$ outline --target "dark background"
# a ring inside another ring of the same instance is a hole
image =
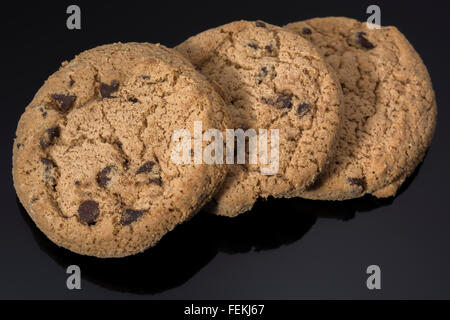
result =
[[[3,6],[0,13],[1,55],[0,126],[1,136],[0,271],[0,298],[83,298],[248,299],[348,298],[450,298],[450,211],[448,207],[450,171],[449,133],[449,64],[450,54],[448,21],[450,12],[448,1],[279,1],[209,1],[204,3],[160,1],[64,2],[30,3],[17,1],[11,6]],[[237,19],[262,20],[278,25],[319,16],[347,16],[362,20],[367,20],[366,7],[376,3],[382,8],[382,25],[396,25],[407,37],[421,55],[432,77],[439,108],[438,124],[434,140],[423,165],[405,185],[396,198],[381,201],[369,197],[340,203],[316,202],[301,200],[272,200],[257,204],[253,211],[233,220],[204,214],[200,214],[165,237],[158,246],[134,257],[117,260],[103,260],[75,255],[52,244],[33,224],[16,198],[11,176],[11,152],[15,129],[21,113],[48,76],[58,69],[61,62],[84,50],[106,43],[136,41],[159,42],[170,47],[199,32]],[[66,27],[66,7],[77,3],[82,9],[82,31],[69,31]],[[82,272],[82,291],[69,291],[66,287],[66,267],[72,264],[80,265]],[[366,268],[372,264],[380,265],[382,273],[382,291],[369,291],[366,287]]]

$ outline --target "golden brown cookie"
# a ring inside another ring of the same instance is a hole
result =
[[[329,169],[309,191],[302,194],[303,197],[313,199],[338,200],[356,198],[368,193],[379,197],[388,197],[394,195],[403,182],[423,159],[426,151],[431,142],[435,127],[437,110],[435,96],[427,70],[418,54],[404,36],[394,27],[384,27],[380,29],[369,29],[366,24],[352,19],[339,17],[313,19],[289,24],[286,28],[296,32],[312,42],[321,52],[327,61],[337,72],[343,89],[345,114],[343,122],[343,131],[338,147],[337,155]]]
[[[62,67],[45,82],[23,114],[18,125],[13,155],[13,169],[14,183],[19,199],[38,227],[56,244],[78,253],[100,257],[120,257],[135,254],[157,243],[163,235],[198,211],[211,196],[226,175],[226,166],[201,164],[175,164],[170,156],[175,143],[171,139],[173,131],[180,128],[191,131],[195,121],[202,121],[203,129],[214,128],[221,130],[227,127],[223,101],[202,76],[196,72],[189,62],[175,52],[160,45],[132,43],[104,45],[84,52],[68,63],[63,63]]]
[[[296,195],[310,185],[322,171],[333,154],[336,140],[339,130],[340,116],[341,90],[337,79],[329,69],[318,51],[307,41],[297,34],[263,22],[236,21],[201,33],[190,38],[175,48],[190,60],[202,74],[206,76],[226,101],[232,116],[233,128],[256,129],[279,130],[279,162],[278,171],[272,175],[261,174],[262,163],[251,164],[248,160],[245,164],[232,166],[230,173],[224,185],[215,198],[211,210],[220,215],[235,216],[250,209],[259,197],[264,198],[271,196],[280,197]]]

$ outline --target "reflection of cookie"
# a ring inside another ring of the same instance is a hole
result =
[[[359,197],[367,193],[380,197],[393,196],[406,178],[422,160],[431,140],[434,131],[437,111],[434,93],[427,70],[419,56],[401,33],[394,27],[369,30],[365,24],[352,19],[331,17],[314,19],[290,24],[285,27],[297,32],[314,43],[329,63],[337,72],[343,88],[345,116],[342,137],[339,144],[336,158],[328,173],[321,178],[317,184],[301,196],[312,199],[324,199],[339,200]]]
[[[250,209],[258,197],[267,197],[271,195],[278,197],[301,191],[314,181],[332,155],[338,130],[341,95],[338,81],[329,71],[319,53],[305,40],[296,34],[262,22],[253,22],[239,21],[206,31],[187,40],[175,49],[191,60],[196,67],[213,83],[229,105],[235,128],[278,129],[280,141],[278,174],[272,175],[262,175],[259,169],[265,165],[250,164],[233,166],[224,186],[215,198],[216,205],[211,210],[218,214],[233,216]]]
[[[192,131],[194,121],[201,120],[204,129],[213,128],[224,129],[227,125],[223,101],[190,64],[171,50],[158,45],[130,43],[107,45],[84,52],[51,76],[37,94],[20,119],[14,146],[13,171],[15,186],[21,202],[40,229],[55,243],[78,253],[103,257],[119,257],[137,253],[156,243],[162,236],[197,211],[206,202],[225,176],[225,165],[179,165],[171,162],[171,151],[175,142],[170,142],[173,130],[182,128]]]

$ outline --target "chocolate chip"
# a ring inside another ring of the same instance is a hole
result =
[[[60,128],[57,126],[50,128],[45,131],[44,135],[40,140],[40,144],[43,149],[44,149],[53,144],[56,138],[60,137]]]
[[[51,169],[51,168],[56,166],[54,162],[52,160],[45,158],[41,158],[41,163],[45,165],[45,170],[47,171]]]
[[[260,71],[259,75],[263,77],[267,76],[268,72],[267,68],[265,66],[261,68]]]
[[[136,103],[140,101],[136,98],[134,97],[133,97],[132,97],[128,99],[129,102]]]
[[[292,94],[282,94],[277,98],[276,103],[276,108],[283,109],[291,109],[292,107]]]
[[[127,210],[123,211],[120,223],[124,226],[125,226],[129,225],[135,221],[144,214],[144,211],[140,210],[125,209]]]
[[[273,99],[267,98],[262,98],[262,102],[269,105],[276,107],[278,109],[291,109],[292,107],[292,94],[282,93],[284,94],[279,95],[275,101]]]
[[[273,52],[273,47],[270,45],[266,45],[265,48],[266,52],[270,54],[274,53]]]
[[[151,161],[149,161],[145,163],[137,170],[136,174],[146,173],[151,172],[154,166],[155,166],[155,162]]]
[[[50,135],[48,136],[52,139],[57,138],[60,136],[60,128],[57,126],[51,128],[46,130],[46,132]]]
[[[122,164],[123,167],[126,172],[129,168],[129,160],[127,159],[125,159]]]
[[[148,183],[151,184],[155,184],[159,186],[162,186],[163,184],[162,178],[160,177],[156,178],[152,178],[148,180]]]
[[[100,213],[99,206],[97,202],[92,200],[88,200],[81,203],[78,209],[78,214],[80,218],[81,221],[90,225],[94,224]]]
[[[261,100],[263,103],[269,105],[274,106],[275,103],[273,99],[264,97],[262,97]]]
[[[256,27],[258,27],[265,28],[266,26],[266,24],[264,22],[260,21],[256,21],[255,23]]]
[[[119,90],[119,82],[115,80],[113,80],[109,85],[105,83],[101,83],[100,88],[100,93],[103,98],[111,98],[111,94]]]
[[[311,105],[310,105],[306,103],[300,103],[297,109],[297,115],[300,117],[302,117],[308,113],[311,109]]]
[[[51,160],[46,158],[40,158],[41,162],[44,166],[44,172],[43,177],[44,183],[48,186],[54,191],[56,191],[57,181],[56,183],[55,173],[53,169],[56,168],[56,164]]]
[[[354,186],[358,186],[364,188],[366,184],[365,179],[363,178],[348,178],[347,180],[350,185]]]
[[[50,97],[56,101],[61,111],[66,112],[72,107],[77,97],[74,95],[54,94],[53,93]]]
[[[302,33],[306,35],[310,35],[312,34],[312,30],[310,28],[306,27],[305,26],[302,30]]]
[[[38,109],[40,110],[43,118],[45,119],[47,116],[48,115],[46,111],[42,108]]]
[[[375,45],[373,44],[366,38],[367,34],[364,32],[359,32],[358,35],[358,40],[362,47],[369,49],[371,49],[375,48]]]
[[[258,49],[259,47],[257,44],[253,43],[248,43],[247,45],[252,48],[254,49]]]
[[[55,193],[57,184],[56,177],[57,173],[55,169],[56,169],[56,165],[52,160],[45,158],[41,158],[41,162],[44,166],[44,170],[42,178],[46,186],[50,188],[54,191]]]
[[[110,174],[112,170],[116,168],[115,166],[107,166],[98,173],[97,177],[97,181],[100,186],[105,187],[106,187],[109,182],[111,179],[112,178],[108,175]]]
[[[261,68],[257,76],[259,78],[258,80],[258,84],[261,84],[263,82],[262,78],[265,78],[268,74],[267,66],[266,68],[265,66]]]

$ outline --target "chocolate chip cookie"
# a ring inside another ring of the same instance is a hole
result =
[[[100,257],[122,257],[140,252],[158,242],[162,236],[198,211],[210,198],[226,175],[226,166],[213,164],[175,164],[170,156],[175,143],[171,138],[175,129],[192,130],[195,121],[202,121],[203,129],[214,128],[220,130],[228,127],[225,104],[218,94],[187,60],[175,52],[160,45],[132,43],[116,43],[85,51],[71,61],[63,63],[61,68],[46,81],[27,108],[19,121],[13,152],[13,171],[14,183],[19,199],[38,227],[56,244],[78,253]]]
[[[423,159],[434,133],[437,111],[436,100],[429,75],[420,57],[405,37],[394,27],[384,27],[380,29],[369,29],[366,24],[352,19],[339,17],[313,19],[289,24],[286,28],[294,31],[312,42],[321,52],[327,61],[337,72],[343,89],[345,114],[343,122],[343,129],[336,157],[329,169],[310,190],[302,194],[303,197],[313,199],[338,200],[349,199],[371,194],[377,197],[387,197],[395,195],[399,187]]]
[[[294,33],[261,21],[253,22],[239,21],[208,30],[190,38],[175,48],[192,62],[202,74],[206,76],[225,100],[232,115],[233,129],[279,130],[279,165],[276,174],[266,175],[261,173],[261,168],[267,165],[259,161],[253,164],[248,160],[243,164],[231,165],[229,176],[208,209],[220,215],[235,216],[250,209],[259,197],[264,198],[269,196],[280,197],[298,193],[314,182],[315,178],[320,174],[333,154],[339,130],[340,119],[341,89],[336,76],[330,71],[319,52],[306,40]]]

